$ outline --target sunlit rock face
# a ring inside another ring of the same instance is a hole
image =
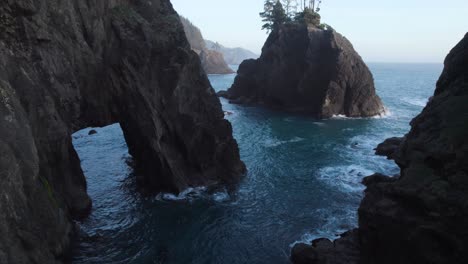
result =
[[[375,91],[373,76],[366,65],[348,40],[338,33],[332,30],[323,30],[298,24],[287,24],[272,32],[264,45],[260,58],[256,60],[246,60],[241,64],[234,84],[227,92],[219,94],[229,99],[232,103],[247,104],[259,104],[276,109],[307,114],[317,118],[328,118],[334,115],[343,115],[351,117],[366,117],[382,114],[384,110],[383,104]]]
[[[223,55],[220,50],[210,49],[207,46],[200,29],[190,22],[188,19],[181,16],[180,18],[183,25],[186,36],[192,49],[199,55],[203,68],[207,74],[230,74],[234,72],[227,64]]]
[[[224,119],[220,103],[202,69],[197,55],[191,51],[178,16],[168,0],[133,1],[117,0],[85,1],[31,0],[16,0],[0,2],[0,209],[0,263],[54,263],[62,261],[69,246],[73,231],[71,217],[85,216],[91,207],[91,202],[86,192],[86,184],[78,157],[72,145],[70,134],[84,127],[120,123],[131,154],[141,174],[138,180],[150,189],[177,192],[191,186],[236,183],[246,168],[240,160],[237,144],[233,138],[230,123]]]

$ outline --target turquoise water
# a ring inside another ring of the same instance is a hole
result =
[[[442,65],[420,64],[369,64],[375,79],[377,90],[389,111],[388,115],[383,118],[314,120],[306,117],[289,115],[255,107],[243,107],[229,104],[221,98],[224,110],[233,113],[225,117],[232,122],[235,136],[240,146],[241,156],[249,171],[236,193],[230,195],[225,192],[208,195],[201,189],[190,190],[178,196],[163,194],[149,197],[140,194],[136,189],[132,169],[126,164],[130,160],[120,127],[116,125],[97,129],[98,135],[87,136],[88,130],[79,131],[73,136],[75,148],[79,154],[88,183],[88,190],[94,202],[93,212],[89,218],[80,223],[81,233],[74,250],[73,263],[287,263],[291,246],[297,241],[308,241],[317,237],[332,237],[357,225],[357,211],[364,187],[360,183],[362,178],[375,172],[394,174],[399,171],[394,164],[384,158],[373,155],[373,148],[386,138],[405,134],[409,129],[409,121],[421,111],[434,90],[436,81],[442,69]],[[210,79],[215,90],[223,90],[231,85],[235,75],[211,75]]]

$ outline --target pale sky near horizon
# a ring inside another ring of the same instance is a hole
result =
[[[388,1],[364,0],[359,1],[339,0],[323,0],[321,15],[323,23],[329,24],[351,41],[356,49],[367,62],[398,62],[441,63],[451,48],[457,44],[468,31],[468,0],[449,0],[445,1],[425,0],[406,0]],[[259,54],[267,36],[266,32],[260,30],[262,24],[258,13],[262,11],[264,0],[171,0],[176,11],[189,19],[201,29],[205,39],[216,41],[227,47],[243,47],[251,50]]]

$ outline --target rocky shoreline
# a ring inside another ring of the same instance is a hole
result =
[[[466,138],[468,130],[468,39],[468,35],[450,52],[445,61],[445,68],[437,83],[435,94],[419,116],[411,121],[411,131],[403,138],[389,139],[377,147],[377,153],[395,161],[401,169],[400,175],[393,177],[378,174],[365,178],[363,182],[367,187],[365,194],[358,211],[360,227],[345,234],[340,238],[334,241],[323,239],[313,241],[312,245],[298,244],[292,250],[291,260],[295,263],[351,264],[356,263],[372,264],[415,263],[466,263],[468,259],[468,203],[468,142]]]

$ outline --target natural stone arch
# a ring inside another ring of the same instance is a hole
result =
[[[120,123],[131,154],[144,173],[143,181],[155,188],[176,192],[189,186],[236,182],[246,169],[241,161],[230,123],[224,119],[220,104],[201,67],[197,55],[191,51],[176,13],[168,0],[135,1],[109,0],[95,2],[79,1],[40,1],[19,0],[0,3],[0,88],[2,100],[0,106],[0,142],[2,177],[0,204],[5,212],[0,219],[0,262],[11,263],[46,263],[57,263],[68,247],[73,230],[70,215],[83,216],[89,209],[90,201],[86,193],[86,183],[70,135],[81,128]]]

